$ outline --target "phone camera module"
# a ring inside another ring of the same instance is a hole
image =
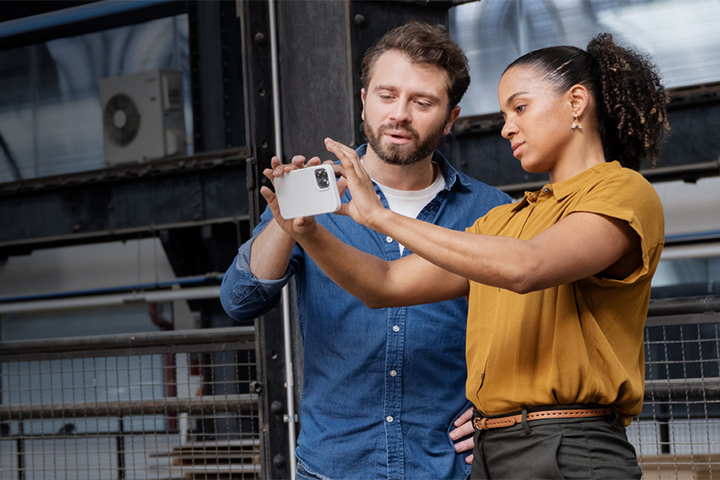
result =
[[[317,169],[315,172],[316,182],[317,186],[322,190],[329,188],[330,184],[328,175],[326,169]]]

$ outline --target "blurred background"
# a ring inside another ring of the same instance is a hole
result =
[[[720,253],[720,3],[716,0],[404,0],[382,1],[314,0],[259,1],[203,0],[2,1],[0,13],[0,478],[290,478],[294,426],[301,427],[293,406],[300,398],[302,351],[295,323],[296,312],[272,311],[253,325],[239,326],[224,314],[217,298],[223,274],[264,208],[258,189],[271,156],[325,155],[322,139],[328,135],[352,145],[363,144],[359,68],[363,52],[389,29],[413,19],[444,25],[469,57],[472,81],[457,124],[440,148],[456,168],[517,197],[544,184],[546,177],[524,173],[499,134],[502,123],[495,94],[503,69],[516,57],[535,49],[562,43],[582,47],[602,31],[653,56],[671,96],[669,132],[657,165],[644,165],[641,172],[653,183],[666,209],[666,248],[654,282],[646,339],[646,406],[630,432],[643,462],[646,478],[720,478],[720,343],[718,309]]]

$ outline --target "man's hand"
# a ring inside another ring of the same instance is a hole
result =
[[[474,440],[472,435],[474,432],[474,428],[472,422],[473,410],[472,407],[466,410],[454,423],[455,428],[449,433],[451,439],[453,440],[456,453],[460,453],[470,451],[474,448]],[[471,453],[466,458],[466,464],[472,464],[473,454]]]
[[[283,230],[291,235],[300,233],[314,223],[314,217],[299,217],[288,220],[283,218],[280,213],[276,195],[270,188],[264,186],[259,190],[266,200],[273,214],[274,220]],[[292,158],[291,163],[283,165],[278,157],[271,158],[271,168],[265,169],[263,173],[274,185],[274,179],[279,177],[291,171],[309,166],[321,165],[321,160],[317,157],[313,157],[305,165],[305,157],[298,155]]]

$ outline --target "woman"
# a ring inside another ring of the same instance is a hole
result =
[[[422,303],[467,296],[469,303],[467,343],[467,397],[475,404],[475,442],[472,478],[641,478],[635,452],[624,431],[642,406],[644,382],[643,328],[650,295],[650,285],[663,247],[664,233],[662,206],[652,186],[637,172],[642,161],[656,159],[659,133],[666,128],[666,94],[649,59],[615,44],[609,34],[601,34],[589,43],[586,51],[572,47],[554,47],[531,52],[512,63],[503,74],[497,94],[505,122],[502,132],[526,172],[549,172],[549,183],[538,192],[527,192],[521,201],[493,209],[465,232],[455,232],[386,211],[377,199],[370,180],[353,150],[328,139],[325,146],[340,159],[353,199],[339,212],[393,238],[416,254],[389,263],[346,246],[308,218],[286,221],[280,217],[272,191],[262,189],[279,224],[289,232],[335,282],[374,308]],[[271,179],[299,165],[282,166],[277,163],[265,173]]]

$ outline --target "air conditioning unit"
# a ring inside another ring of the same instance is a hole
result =
[[[99,95],[102,107],[104,142],[104,164],[108,167],[112,166],[150,161],[176,155],[184,155],[186,151],[182,72],[157,70],[132,75],[102,78],[99,83]]]

